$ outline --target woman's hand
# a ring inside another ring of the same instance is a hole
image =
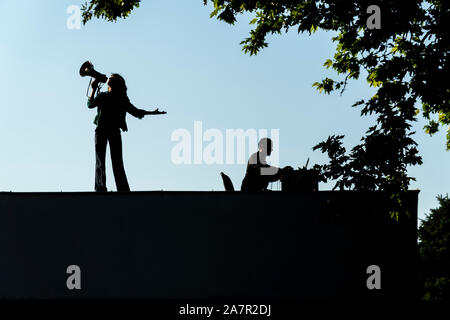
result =
[[[168,113],[164,111],[159,111],[159,108],[156,109],[150,113],[153,114],[157,115],[160,114],[164,114]]]
[[[95,80],[91,82],[92,91],[90,97],[89,96],[89,101],[91,101],[91,103],[94,99],[98,88],[99,82],[97,79],[93,79]]]
[[[136,116],[140,119],[141,119],[146,115],[155,115],[164,114],[168,113],[164,111],[159,111],[159,108],[158,108],[153,111],[140,110],[139,114]]]
[[[94,90],[98,88],[99,82],[97,79],[94,79],[91,84],[92,89]]]

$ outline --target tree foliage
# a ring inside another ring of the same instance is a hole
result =
[[[140,0],[90,0],[89,3],[85,2],[82,6],[82,11],[83,25],[94,17],[106,19],[107,21],[116,22],[118,18],[127,18],[134,8],[139,7]]]
[[[363,105],[362,114],[398,115],[404,122],[414,121],[418,111],[417,103],[421,103],[423,114],[430,121],[425,130],[432,135],[438,130],[439,125],[450,126],[450,87],[446,78],[450,70],[448,55],[450,48],[449,36],[450,24],[450,3],[445,0],[297,0],[274,1],[270,0],[204,0],[204,5],[211,1],[215,7],[211,16],[228,23],[234,24],[238,15],[247,12],[253,13],[256,17],[249,22],[254,25],[249,37],[242,41],[243,50],[251,55],[256,54],[268,45],[265,38],[270,34],[279,34],[294,28],[300,33],[312,33],[319,29],[338,32],[332,39],[337,45],[334,57],[325,61],[324,67],[333,68],[339,75],[346,76],[341,81],[327,78],[314,84],[317,89],[326,93],[336,90],[344,90],[349,79],[359,79],[362,70],[368,71],[367,81],[370,86],[377,88],[377,93],[366,101],[360,101],[357,105]],[[381,10],[381,29],[367,29],[367,21],[370,16],[367,10],[370,5],[377,5]],[[450,131],[447,131],[447,149],[450,149]],[[434,114],[437,118],[431,119]]]
[[[420,276],[422,287],[422,299],[430,301],[443,301],[450,302],[450,199],[447,194],[447,197],[438,196],[439,208],[432,209],[430,214],[423,220],[418,232],[420,242],[419,245],[419,264]]]

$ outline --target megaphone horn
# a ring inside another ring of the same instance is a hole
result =
[[[82,65],[79,72],[81,77],[89,76],[93,78],[94,78],[100,82],[104,83],[108,80],[107,76],[101,73],[97,72],[94,68],[93,64],[89,61],[87,61],[82,64]]]

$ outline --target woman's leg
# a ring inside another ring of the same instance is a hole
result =
[[[120,129],[111,133],[108,138],[109,142],[113,171],[116,183],[117,191],[130,191],[125,171],[123,162],[122,149],[122,143]]]
[[[107,138],[105,133],[100,131],[96,130],[95,135],[95,150],[96,156],[95,179],[95,191],[101,192],[103,191],[107,191],[106,184],[105,161],[106,156]]]

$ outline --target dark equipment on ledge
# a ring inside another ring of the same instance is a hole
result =
[[[232,192],[236,191],[235,190],[233,184],[231,180],[227,175],[222,172],[220,173],[222,178],[225,189],[225,191]]]
[[[290,167],[285,169],[282,174],[281,183],[281,190],[284,192],[298,193],[299,192],[313,192],[319,190],[318,186],[319,182],[319,171],[312,169],[307,169],[309,162],[309,157],[306,163],[306,165],[302,168],[299,167],[298,170],[294,170],[294,169]]]
[[[297,193],[310,192],[315,192],[319,190],[319,171],[312,169],[307,169],[309,162],[309,157],[303,169],[299,167],[296,171],[290,166],[283,169],[281,180],[281,192]]]
[[[299,168],[298,170],[291,170],[283,174],[281,181],[281,190],[284,192],[294,192],[292,193],[301,192],[309,192],[318,191],[318,184],[319,180],[317,170],[311,170]]]

